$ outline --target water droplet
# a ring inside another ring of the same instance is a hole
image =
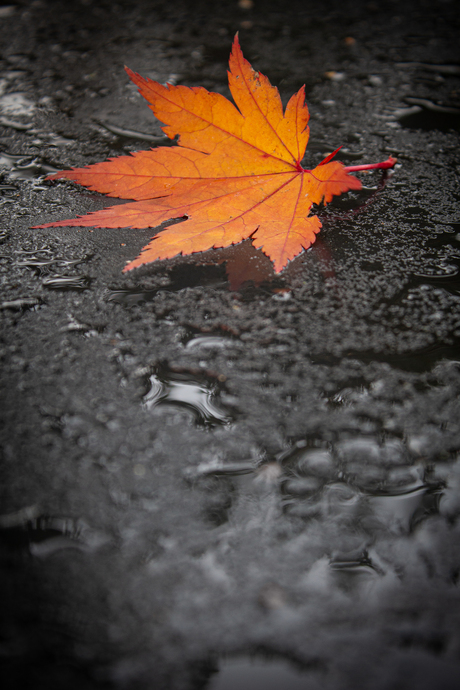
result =
[[[60,332],[74,332],[78,333],[78,332],[86,334],[91,333],[97,333],[97,331],[92,331],[90,326],[84,323],[82,323],[72,317],[71,317],[69,322],[64,326],[60,330]]]
[[[369,437],[371,438],[355,438],[343,441],[337,444],[336,445],[335,450],[340,461],[346,463],[351,461],[365,464],[367,463],[371,463],[375,464],[379,462],[381,453],[379,445],[376,439]]]
[[[411,107],[404,110],[397,111],[395,115],[400,124],[404,127],[413,129],[430,130],[434,129],[446,132],[452,129],[460,130],[460,109],[456,107],[445,106],[441,106],[427,99],[412,97],[406,97],[405,100]]]
[[[16,186],[10,185],[0,185],[0,191],[2,196],[10,196],[18,192],[18,188]]]
[[[197,467],[187,469],[184,473],[188,479],[197,479],[201,477],[212,476],[235,476],[253,473],[255,470],[255,465],[253,461],[249,460],[237,462],[224,462],[216,460],[204,463],[200,463]]]
[[[157,374],[151,375],[149,379],[149,391],[143,398],[143,406],[147,409],[153,409],[161,407],[171,407],[172,411],[180,409],[187,411],[190,415],[192,421],[199,425],[210,427],[217,425],[229,425],[233,418],[231,413],[219,400],[220,389],[217,382],[203,379],[196,375],[179,372],[160,372]]]
[[[337,515],[343,519],[347,516],[354,516],[361,502],[362,496],[356,489],[342,482],[337,482],[325,486],[322,505],[323,514],[332,516]]]
[[[7,116],[24,116],[29,118],[33,115],[35,108],[35,104],[27,98],[25,94],[17,92],[19,93],[9,93],[0,97],[0,112],[4,113]]]
[[[306,478],[293,479],[289,479],[283,482],[282,487],[282,492],[295,496],[309,496],[317,492],[323,485],[320,479],[315,477],[304,477]]]
[[[89,289],[91,281],[89,277],[84,275],[77,276],[56,276],[48,278],[43,281],[43,286],[49,289],[66,290],[85,290]]]
[[[222,349],[236,344],[231,338],[213,335],[197,335],[186,342],[185,347],[188,349]]]
[[[424,267],[426,269],[415,272],[414,276],[418,277],[427,278],[447,278],[455,276],[459,273],[459,267],[453,264],[441,264],[428,267]]]
[[[369,501],[374,516],[380,524],[395,533],[406,533],[410,531],[411,525],[416,512],[421,506],[428,487],[421,486],[414,489],[403,490],[398,493],[392,493],[370,496]]]
[[[106,298],[106,302],[114,302],[127,307],[139,305],[152,300],[159,290],[157,289],[147,291],[134,289],[117,289],[113,290],[110,290]]]
[[[17,310],[32,309],[42,303],[39,298],[31,297],[33,298],[19,298],[15,300],[6,301],[0,304],[0,309],[8,309]]]
[[[293,466],[294,471],[302,476],[314,475],[326,478],[332,478],[336,472],[336,466],[331,454],[325,450],[310,450],[308,451],[300,452],[297,457],[294,467]]]

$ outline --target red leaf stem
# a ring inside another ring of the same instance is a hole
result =
[[[387,169],[392,168],[396,164],[397,160],[396,158],[390,156],[388,159],[382,162],[373,164],[368,164],[352,166],[347,166],[343,169],[348,173],[368,170],[379,169]]]

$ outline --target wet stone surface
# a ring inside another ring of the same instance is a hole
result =
[[[2,606],[1,661],[7,688],[217,690],[229,688],[450,690],[460,686],[460,402],[460,216],[458,206],[460,74],[458,64],[458,11],[454,2],[311,3],[103,2],[64,3],[39,0],[0,7],[0,245],[3,413],[0,542]],[[123,72],[124,63],[145,76],[227,93],[226,66],[232,38],[237,29],[245,55],[278,86],[284,101],[305,82],[311,117],[311,139],[305,160],[311,166],[342,144],[341,159],[351,165],[398,156],[394,172],[361,174],[364,190],[341,197],[319,213],[324,226],[315,245],[275,277],[269,260],[249,244],[156,263],[122,276],[121,269],[150,239],[151,230],[29,229],[36,225],[93,211],[117,202],[70,184],[45,182],[45,174],[163,143],[161,129]]]

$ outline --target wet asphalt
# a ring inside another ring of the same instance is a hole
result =
[[[460,218],[458,200],[460,105],[459,14],[454,2],[290,2],[108,2],[39,0],[0,6],[0,198],[1,342],[3,411],[0,521],[2,674],[7,688],[169,690],[295,689],[452,690],[460,686],[460,522]],[[362,174],[363,190],[342,196],[320,212],[323,228],[316,243],[276,276],[267,258],[249,244],[158,262],[124,275],[121,271],[149,240],[153,231],[30,227],[97,210],[116,202],[67,182],[46,182],[46,173],[156,146],[162,129],[123,71],[123,65],[159,81],[201,86],[228,96],[226,70],[232,39],[237,30],[245,56],[278,87],[284,102],[305,82],[312,129],[305,162],[310,168],[341,144],[340,159],[350,165],[398,157],[394,171]]]

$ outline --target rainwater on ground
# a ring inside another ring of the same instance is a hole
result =
[[[42,0],[0,7],[0,207],[1,343],[3,406],[0,530],[0,585],[4,600],[0,633],[2,676],[7,687],[83,690],[348,690],[456,690],[460,684],[460,306],[459,121],[458,10],[453,2],[366,3],[244,2],[66,2]],[[236,246],[156,263],[122,275],[123,266],[146,245],[154,231],[77,228],[31,229],[40,224],[84,214],[118,202],[66,182],[46,182],[49,173],[166,143],[159,125],[124,73],[123,65],[159,81],[199,86],[228,95],[226,69],[232,39],[237,30],[246,57],[279,88],[284,103],[305,82],[312,129],[304,165],[312,167],[341,144],[340,160],[351,165],[398,157],[394,171],[361,173],[363,188],[318,209],[323,226],[315,244],[277,276],[270,261],[247,240]]]

